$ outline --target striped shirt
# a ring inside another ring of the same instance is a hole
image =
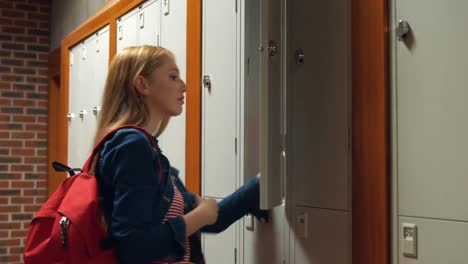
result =
[[[172,184],[174,189],[174,197],[168,210],[164,218],[163,223],[167,221],[169,219],[184,215],[184,201],[182,196],[180,192],[176,186],[174,182],[174,180],[172,180]],[[190,251],[189,240],[187,239],[185,243],[185,253],[184,257],[182,261],[173,260],[169,259],[154,261],[153,260],[152,264],[187,264],[191,263],[190,260]]]

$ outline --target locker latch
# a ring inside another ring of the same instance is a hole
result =
[[[203,83],[204,87],[210,90],[211,88],[211,76],[209,75],[204,75],[203,78]]]
[[[270,40],[268,46],[268,53],[270,57],[276,56],[277,54],[277,46],[276,41],[272,40]]]

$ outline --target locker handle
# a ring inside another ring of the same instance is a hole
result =
[[[118,36],[119,34],[118,39],[121,40],[123,39],[123,25],[119,25],[118,32]]]
[[[68,121],[73,121],[71,120],[75,118],[75,114],[73,113],[68,113],[67,116]]]
[[[140,15],[140,28],[143,29],[144,27],[144,12],[141,12]]]

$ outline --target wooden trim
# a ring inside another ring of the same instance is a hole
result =
[[[360,264],[390,264],[390,244],[390,175],[389,112],[388,57],[388,0],[354,0],[352,4],[352,72],[353,76],[352,83],[353,90],[352,95],[352,150],[353,162],[352,201],[353,211],[352,222],[353,244],[353,263]]]
[[[202,61],[201,57],[202,51],[202,42],[201,38],[202,34],[202,0],[187,0],[187,79],[186,132],[186,185],[189,190],[198,194],[201,194],[201,73]]]
[[[60,143],[59,136],[59,130],[57,128],[59,115],[60,91],[60,53],[61,55],[60,47],[49,54],[48,65],[48,76],[49,80],[48,99],[49,106],[48,109],[48,152],[47,156],[48,180],[47,187],[48,185],[48,195],[50,196],[57,188],[62,181],[66,178],[66,174],[57,172],[49,165],[60,157],[59,150]]]

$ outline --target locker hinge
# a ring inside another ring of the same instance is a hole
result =
[[[238,10],[238,0],[235,0],[235,11],[237,14]]]
[[[237,248],[235,248],[234,251],[234,263],[237,263]]]
[[[236,136],[234,141],[235,145],[235,154],[237,154],[237,138]]]

